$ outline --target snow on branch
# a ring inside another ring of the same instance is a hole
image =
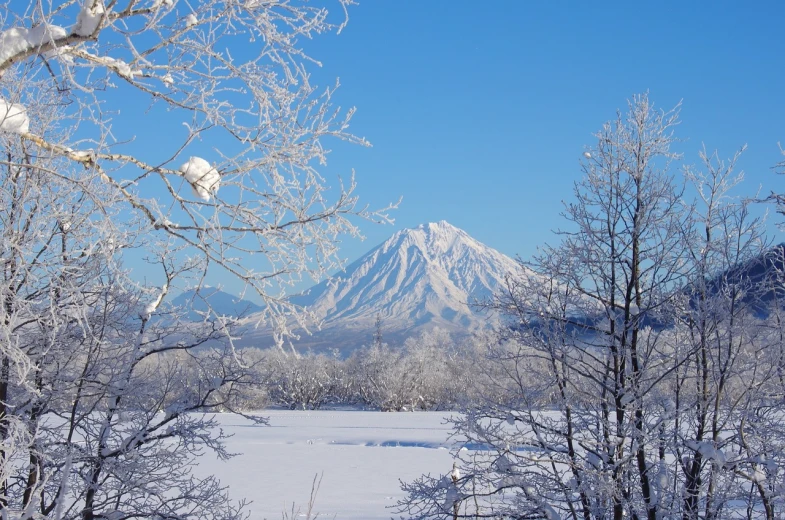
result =
[[[0,130],[20,134],[28,133],[30,121],[24,106],[16,103],[10,103],[0,98]]]
[[[195,194],[200,198],[206,202],[210,201],[211,194],[217,193],[220,183],[220,174],[205,160],[199,157],[190,157],[188,161],[181,166],[179,170],[190,184]]]

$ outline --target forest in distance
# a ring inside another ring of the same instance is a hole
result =
[[[411,519],[729,520],[782,518],[785,513],[785,309],[783,246],[774,246],[766,218],[785,222],[785,193],[750,191],[739,168],[746,147],[729,157],[702,146],[697,166],[685,161],[680,132],[682,104],[662,109],[648,92],[633,95],[599,128],[577,158],[580,175],[565,198],[558,230],[533,256],[508,265],[493,290],[469,306],[500,318],[485,330],[463,335],[434,326],[388,344],[382,315],[366,345],[343,355],[286,348],[296,336],[319,328],[319,311],[288,296],[308,279],[318,283],[345,266],[339,247],[370,224],[392,224],[399,204],[367,205],[359,199],[354,174],[343,178],[326,167],[330,143],[368,147],[369,141],[349,131],[355,111],[338,107],[338,83],[317,87],[319,45],[346,28],[354,0],[36,0],[0,5],[0,508],[2,520],[245,520],[256,502],[274,500],[263,487],[239,498],[222,482],[212,461],[257,461],[259,453],[286,453],[307,465],[310,447],[325,461],[359,449],[439,449],[426,454],[402,450],[400,460],[417,468],[386,496],[372,481],[381,463],[359,476],[350,465],[341,474],[383,495],[393,515]],[[253,326],[271,331],[276,347],[262,350],[239,345],[248,322],[208,307],[198,315],[171,302],[186,291],[205,289],[213,277],[229,279],[258,301]],[[468,286],[490,277],[487,272],[463,264],[423,283],[430,292],[401,281],[426,314],[440,308],[433,295],[453,291],[449,276],[470,276]],[[461,231],[443,221],[417,229],[425,240],[460,236]],[[316,518],[316,479],[310,501],[283,518]],[[234,453],[230,434],[236,434],[251,453]],[[275,458],[270,474],[298,470]],[[462,238],[465,250],[481,250],[479,243]],[[456,442],[436,440],[443,427]]]

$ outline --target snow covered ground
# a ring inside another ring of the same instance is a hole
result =
[[[451,470],[453,458],[450,450],[458,441],[447,439],[451,428],[443,422],[450,413],[392,413],[357,411],[269,411],[262,414],[270,418],[270,426],[255,426],[243,418],[231,415],[219,415],[218,419],[225,432],[234,435],[228,442],[229,452],[243,453],[227,462],[219,462],[206,455],[196,471],[203,474],[213,473],[229,486],[233,497],[254,500],[249,508],[252,520],[280,519],[284,510],[291,512],[292,502],[306,508],[314,475],[324,473],[315,508],[324,519],[388,519],[394,516],[394,511],[388,508],[404,495],[399,488],[399,479],[409,481],[425,473],[444,474]]]

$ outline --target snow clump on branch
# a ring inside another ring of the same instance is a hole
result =
[[[195,194],[204,201],[209,201],[211,193],[215,193],[218,191],[220,182],[220,175],[216,169],[211,166],[209,162],[199,157],[190,157],[188,161],[181,166],[179,170],[190,184]]]
[[[102,0],[85,0],[82,8],[77,18],[73,31],[76,35],[88,37],[93,35],[98,28],[106,14],[106,11]]]
[[[67,36],[67,32],[63,27],[42,23],[30,29],[27,34],[27,42],[34,47],[39,47],[53,42],[56,40],[64,38]]]
[[[24,105],[13,103],[9,103],[4,100],[0,99],[0,130],[20,134],[26,134],[29,130],[29,119]]]
[[[60,26],[47,24],[40,24],[30,29],[22,27],[14,27],[0,33],[0,62],[3,62],[16,55],[27,51],[28,49],[37,48],[67,36],[67,31]]]
[[[165,297],[168,292],[168,283],[165,283],[162,287],[160,292],[156,299],[145,306],[144,310],[140,314],[140,318],[144,320],[149,320],[154,312],[155,312]]]
[[[7,30],[0,34],[0,62],[4,62],[13,56],[27,50],[29,46],[28,38],[28,29],[15,27]]]
[[[130,79],[137,75],[141,75],[141,72],[137,70],[133,70],[129,64],[120,59],[113,58],[108,56],[106,56],[94,61],[105,64],[109,68],[115,70],[119,75],[127,79]]]

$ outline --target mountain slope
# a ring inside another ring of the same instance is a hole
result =
[[[207,311],[209,306],[215,314],[237,318],[245,316],[261,311],[262,307],[250,301],[242,299],[213,287],[206,286],[198,290],[191,290],[183,292],[172,301],[172,305],[187,310],[189,319],[200,322],[203,318],[203,313]]]
[[[442,221],[399,231],[332,278],[317,285],[307,292],[292,298],[295,303],[307,307],[323,320],[322,330],[302,339],[301,346],[320,348],[327,347],[352,348],[369,343],[375,329],[376,318],[380,317],[385,341],[397,342],[420,330],[438,327],[461,333],[485,327],[495,319],[469,305],[492,296],[502,282],[505,275],[519,268],[515,261],[470,237],[467,233]]]
[[[785,244],[779,244],[768,249],[757,256],[739,265],[733,267],[719,274],[707,282],[712,295],[728,286],[740,287],[743,291],[742,302],[761,317],[768,315],[774,306],[781,305],[785,291],[783,285],[783,273],[785,273]]]
[[[435,320],[469,326],[477,314],[468,304],[491,296],[507,274],[517,268],[517,262],[471,238],[468,234],[444,221],[397,232],[389,239],[352,264],[343,272],[311,289],[308,293],[293,298],[298,304],[308,306],[329,322],[341,320],[374,321],[379,314],[384,322],[404,322],[410,326]]]

